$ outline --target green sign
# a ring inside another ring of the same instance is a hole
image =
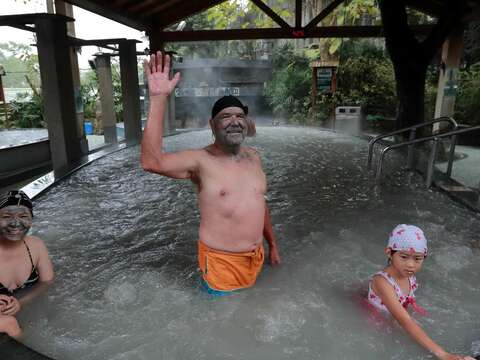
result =
[[[452,96],[450,97],[456,96],[458,88],[457,83],[457,73],[456,69],[449,69],[447,75],[447,80],[445,84],[444,91],[444,96]]]
[[[317,68],[317,76],[316,83],[317,91],[321,93],[330,92],[332,89],[332,85],[333,69],[331,68]]]

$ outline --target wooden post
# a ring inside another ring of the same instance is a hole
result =
[[[110,55],[103,54],[101,55],[96,55],[95,60],[95,65],[99,82],[99,91],[101,106],[102,123],[105,141],[107,143],[117,143],[116,124],[116,115],[114,109],[113,84],[112,77]]]
[[[457,76],[463,50],[463,26],[454,31],[450,37],[445,42],[442,48],[440,71],[434,117],[448,116],[452,116],[454,112],[455,101],[458,81]],[[434,131],[437,131],[441,129],[440,124],[434,124]]]
[[[79,48],[71,47],[70,46],[69,55],[71,59],[72,73],[72,77],[74,88],[75,107],[77,123],[76,123],[79,139],[82,149],[82,154],[88,154],[88,143],[85,135],[84,126],[84,115],[83,100],[81,96],[81,84],[77,52]],[[60,0],[56,0],[55,5],[56,13],[58,14],[67,16],[73,18],[73,6]],[[67,22],[67,35],[75,38],[75,27],[74,22]]]
[[[80,138],[76,121],[73,80],[72,78],[71,61],[66,25],[67,17],[55,15],[48,17],[40,17],[35,22],[35,28],[42,87],[42,91],[44,107],[44,116],[47,122],[50,144],[53,168],[57,170],[63,167],[67,167],[83,155],[79,138]]]
[[[140,142],[141,134],[141,120],[139,83],[138,74],[136,48],[136,40],[126,40],[119,43],[120,66],[123,106],[123,116],[126,142],[128,146],[137,144]]]

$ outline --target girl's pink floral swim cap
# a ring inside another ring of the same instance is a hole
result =
[[[427,240],[422,230],[416,226],[404,224],[400,224],[395,227],[391,233],[389,239],[387,247],[397,251],[400,250],[405,251],[422,253],[426,256],[428,251],[427,244]]]

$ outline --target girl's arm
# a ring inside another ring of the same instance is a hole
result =
[[[374,291],[381,299],[391,314],[398,322],[402,327],[415,341],[435,355],[439,360],[451,360],[472,359],[469,357],[465,357],[448,353],[428,336],[425,332],[411,317],[404,307],[400,303],[394,290],[387,280],[379,276],[375,276],[372,282],[372,286]]]

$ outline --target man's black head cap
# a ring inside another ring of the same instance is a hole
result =
[[[22,191],[12,190],[5,194],[0,198],[0,208],[3,208],[9,206],[14,205],[21,206],[19,205],[25,206],[29,209],[33,217],[33,204],[30,198]]]
[[[247,116],[248,112],[248,106],[243,105],[241,101],[236,97],[231,95],[227,95],[229,96],[224,96],[216,101],[213,106],[212,111],[212,119],[221,111],[226,108],[231,107],[238,107],[242,109]]]

